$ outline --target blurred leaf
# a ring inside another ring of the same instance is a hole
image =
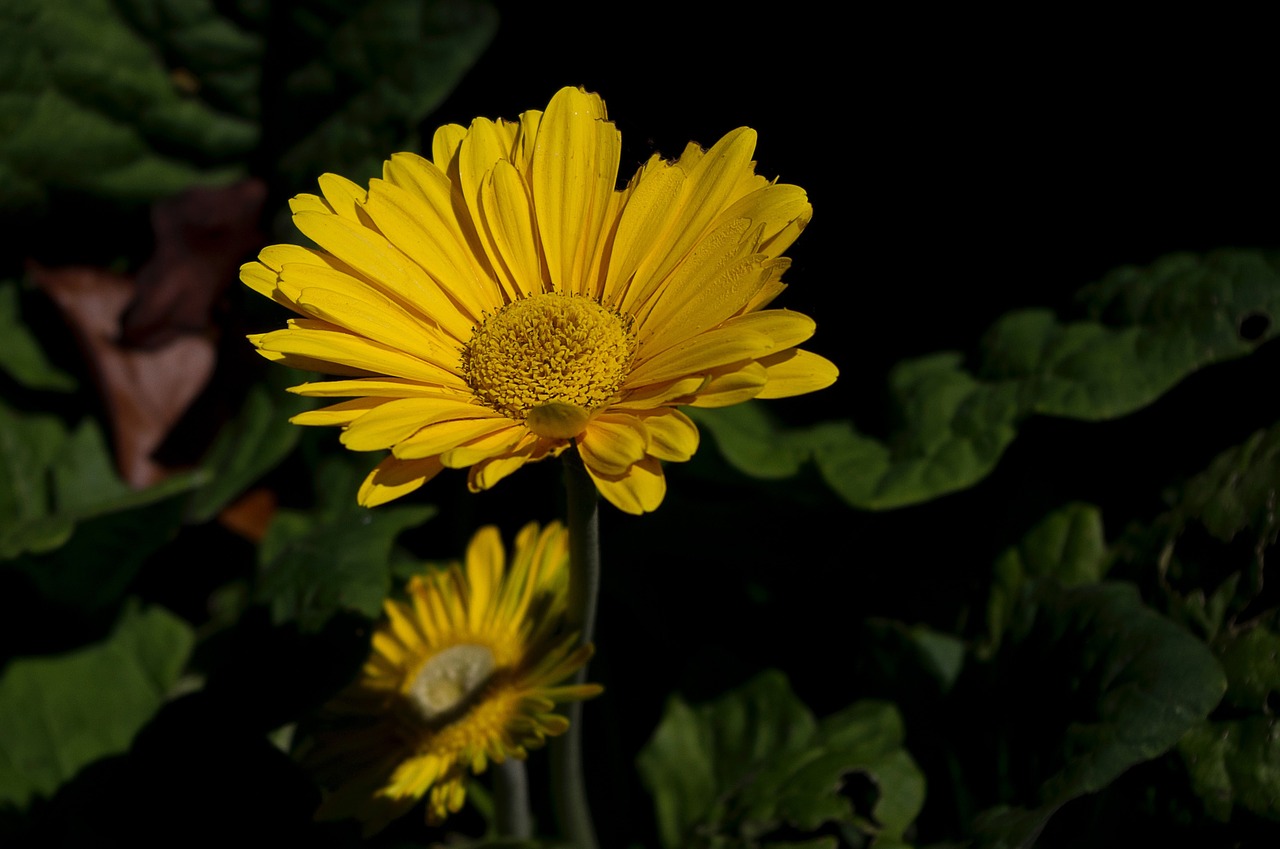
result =
[[[0,560],[11,559],[25,552],[47,552],[67,542],[77,522],[158,502],[194,487],[202,481],[201,473],[176,475],[155,486],[140,490],[131,488],[116,477],[100,430],[92,420],[86,420],[70,435],[55,417],[21,415],[0,404],[0,467],[7,472],[0,480]]]
[[[1254,716],[1247,719],[1204,723],[1189,731],[1181,740],[1178,747],[1187,767],[1193,789],[1204,802],[1209,815],[1223,822],[1229,821],[1235,805],[1272,820],[1280,820],[1280,724],[1272,717]]]
[[[770,478],[790,476],[811,459],[831,488],[850,505],[865,509],[886,509],[922,502],[972,485],[991,472],[1025,416],[1038,413],[1093,421],[1122,416],[1146,406],[1198,368],[1247,354],[1276,335],[1276,317],[1280,315],[1280,266],[1275,256],[1246,250],[1224,250],[1202,255],[1167,255],[1146,268],[1121,267],[1079,293],[1087,319],[1064,322],[1045,310],[1015,311],[998,320],[983,339],[981,364],[972,374],[957,353],[941,353],[901,363],[889,375],[889,390],[901,423],[898,430],[882,441],[861,434],[846,423],[833,422],[795,430],[781,427],[750,404],[695,412],[698,423],[709,431],[729,462],[745,474]]]
[[[355,497],[358,481],[344,461],[334,459],[322,465],[316,485],[323,501],[314,511],[278,510],[259,549],[260,578],[255,599],[269,606],[274,623],[294,621],[303,632],[317,632],[334,613],[348,609],[375,619],[390,588],[390,563],[393,546],[399,534],[430,519],[437,510],[432,506],[397,506],[369,509],[357,505]]]
[[[642,778],[654,797],[661,840],[665,848],[776,845],[770,834],[787,825],[810,833],[830,821],[855,827],[868,836],[882,835],[889,841],[897,840],[919,812],[924,800],[924,779],[902,746],[903,730],[896,710],[887,703],[860,702],[819,722],[793,694],[781,673],[767,672],[716,701],[694,708],[676,696],[669,700],[663,720],[637,759]],[[858,816],[849,800],[840,793],[845,774],[865,773],[880,791],[871,811],[874,822]],[[794,845],[834,845],[822,840]]]
[[[278,367],[270,371],[266,382],[253,385],[235,418],[222,428],[201,464],[212,473],[209,482],[194,493],[187,515],[192,522],[203,522],[210,519],[285,458],[297,444],[301,429],[288,421],[290,417],[314,406],[313,400],[282,391],[284,387],[305,382],[304,372]]]
[[[20,320],[18,307],[19,293],[17,284],[11,281],[2,281],[0,285],[0,338],[4,338],[4,343],[0,348],[0,370],[8,373],[21,385],[35,389],[66,392],[76,389],[76,382],[71,376],[53,366],[45,356],[35,337]]]
[[[1212,817],[1222,822],[1231,821],[1231,811],[1236,805],[1270,820],[1280,820],[1280,728],[1272,717],[1255,716],[1240,720],[1204,723],[1187,732],[1178,743],[1178,750],[1187,766],[1193,788]]]
[[[1065,709],[1067,722],[1061,736],[1060,765],[1040,786],[1039,805],[1032,809],[1007,807],[986,812],[974,823],[978,846],[1027,846],[1059,806],[1074,798],[1103,789],[1128,768],[1167,752],[1187,730],[1202,722],[1220,699],[1226,686],[1221,668],[1206,645],[1143,604],[1133,585],[1106,582],[1070,588],[1041,580],[1028,584],[997,659],[996,675],[1016,682],[1027,703],[1006,706],[1006,710],[1056,715]],[[1045,719],[1040,719],[1036,729],[1043,734]]]
[[[1226,701],[1239,708],[1261,711],[1267,706],[1269,695],[1280,691],[1280,636],[1269,627],[1256,623],[1222,639],[1216,647],[1228,681]]]
[[[1213,536],[1224,542],[1229,542],[1239,533],[1247,528],[1269,543],[1274,541],[1277,533],[1276,497],[1280,484],[1280,423],[1252,434],[1246,442],[1220,454],[1206,470],[1195,477],[1184,487],[1178,510],[1180,518],[1194,517],[1200,521]]]
[[[996,561],[988,608],[988,633],[992,646],[998,643],[1020,599],[1023,587],[1029,579],[1052,579],[1066,588],[1099,582],[1106,573],[1108,558],[1100,511],[1092,505],[1073,503],[1051,513],[1034,526],[1017,545],[1003,552]]]
[[[48,192],[62,190],[100,195],[124,201],[141,201],[170,195],[196,183],[226,182],[236,174],[232,166],[211,170],[208,163],[229,163],[245,155],[257,143],[257,129],[250,121],[216,110],[183,87],[186,78],[163,64],[164,51],[146,40],[109,0],[81,0],[75,4],[47,3],[40,0],[10,0],[0,7],[0,54],[10,72],[0,74],[0,181],[0,214],[44,203]],[[211,0],[193,0],[186,8],[213,9]],[[164,3],[166,10],[183,4]]]
[[[133,605],[127,609],[113,634],[106,641],[57,657],[29,658],[13,660],[0,677],[0,801],[24,807],[33,795],[48,796],[92,761],[127,750],[134,736],[160,706],[186,662],[194,640],[189,625],[158,606],[139,612]]]
[[[358,181],[381,175],[381,162],[394,151],[420,149],[413,128],[440,104],[483,51],[496,30],[497,15],[484,0],[370,0],[354,7],[346,4],[303,4],[290,10],[295,36],[307,49],[298,51],[312,60],[289,74],[283,86],[294,119],[288,129],[304,128],[306,132],[282,157],[278,166],[294,186],[313,185],[316,176],[330,171]]]

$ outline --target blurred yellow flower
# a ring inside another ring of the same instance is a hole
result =
[[[326,707],[318,729],[299,749],[299,757],[329,789],[316,818],[323,819],[359,818],[370,835],[426,797],[426,819],[434,825],[462,807],[468,773],[482,773],[490,762],[526,757],[527,751],[566,731],[570,722],[553,711],[556,703],[590,698],[602,691],[597,684],[561,684],[589,660],[591,646],[577,646],[578,634],[564,632],[569,570],[568,532],[557,522],[541,530],[532,522],[518,533],[509,566],[498,530],[491,526],[479,530],[470,543],[465,562],[414,577],[407,586],[407,601],[386,601],[386,617],[373,634],[371,654],[358,678]]]
[[[706,151],[691,143],[675,162],[652,156],[622,190],[616,189],[621,140],[598,95],[564,87],[543,112],[529,110],[514,122],[475,119],[469,128],[449,124],[436,131],[431,161],[411,153],[394,154],[367,190],[335,174],[320,177],[321,196],[301,195],[292,200],[293,221],[321,250],[289,245],[270,246],[240,272],[245,284],[300,314],[287,328],[250,337],[266,358],[350,379],[303,384],[291,390],[304,395],[353,398],[294,418],[297,424],[342,426],[342,442],[353,451],[391,450],[360,488],[359,501],[370,507],[407,494],[446,468],[467,468],[472,490],[486,489],[525,464],[575,447],[602,495],[625,512],[655,510],[666,493],[661,461],[687,461],[698,447],[698,430],[679,405],[710,407],[811,392],[833,383],[838,371],[828,360],[795,347],[813,335],[814,321],[793,311],[763,309],[785,288],[780,279],[790,260],[781,256],[811,218],[805,191],[754,174],[755,131],[740,127]]]

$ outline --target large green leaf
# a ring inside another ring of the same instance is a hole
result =
[[[973,485],[992,471],[1025,416],[1039,414],[1096,421],[1125,415],[1146,406],[1198,368],[1245,355],[1275,336],[1280,307],[1280,266],[1276,256],[1243,250],[1225,250],[1203,255],[1169,255],[1144,268],[1122,267],[1080,293],[1084,318],[1065,321],[1042,309],[1013,312],[1000,319],[982,339],[979,365],[971,372],[958,353],[942,353],[899,364],[889,375],[890,394],[901,426],[884,441],[862,434],[844,422],[795,429],[780,426],[753,404],[693,412],[731,464],[748,475],[785,478],[811,460],[832,489],[852,507],[886,509],[921,502]]]
[[[902,745],[904,732],[897,711],[886,703],[863,701],[817,722],[778,672],[769,672],[713,702],[693,708],[678,697],[670,699],[662,721],[638,757],[639,770],[655,801],[660,837],[665,848],[777,845],[769,837],[784,826],[811,833],[828,822],[854,828],[889,845],[901,838],[924,804],[924,779]],[[846,774],[863,772],[879,790],[869,819],[858,814],[840,791]]]
[[[173,194],[196,182],[228,182],[238,171],[230,163],[250,151],[257,141],[257,126],[243,118],[217,110],[188,90],[192,82],[161,62],[162,52],[144,38],[115,4],[106,0],[82,0],[73,4],[12,0],[0,6],[0,55],[7,72],[0,72],[0,185],[0,213],[44,202],[49,190],[91,193],[123,200],[146,200]],[[186,10],[212,16],[212,0],[185,4]],[[209,162],[224,162],[222,170],[208,170]]]
[[[100,428],[87,418],[71,434],[55,417],[19,414],[0,403],[0,468],[6,472],[0,479],[0,561],[14,558],[26,552],[39,553],[53,550],[68,540],[77,522],[147,506],[188,490],[203,481],[203,473],[178,474],[150,488],[134,490],[117,477]]]
[[[33,334],[20,320],[18,307],[19,295],[18,285],[11,281],[0,282],[0,338],[4,339],[4,344],[0,346],[0,370],[10,374],[19,384],[35,389],[61,391],[70,391],[76,388],[76,382],[71,376],[53,366],[47,359]]]
[[[359,182],[381,174],[381,162],[394,151],[421,148],[413,128],[441,103],[482,52],[496,30],[497,15],[485,0],[371,0],[358,5],[312,3],[290,8],[292,30],[310,61],[288,73],[284,88],[294,125],[280,129],[287,134],[300,126],[306,131],[284,154],[277,165],[294,186],[312,186],[316,177],[325,172],[340,173]]]
[[[976,821],[977,846],[1029,846],[1052,814],[1068,800],[1103,789],[1127,769],[1169,751],[1187,731],[1201,722],[1220,700],[1226,685],[1222,669],[1207,646],[1144,604],[1133,585],[1105,582],[1068,588],[1055,581],[1029,581],[1013,617],[995,669],[1000,680],[1016,681],[1026,705],[1011,707],[1066,719],[1059,741],[1046,750],[1057,753],[1059,764],[1041,783],[1036,807],[1005,807],[987,812]],[[1044,738],[1044,720],[1035,728]]]
[[[345,460],[332,459],[321,466],[316,483],[323,500],[313,511],[278,510],[259,549],[260,576],[255,599],[269,606],[273,621],[280,623],[291,621],[307,632],[318,631],[332,615],[343,609],[375,618],[391,586],[390,564],[394,542],[401,533],[430,519],[436,513],[434,506],[392,506],[372,510],[359,506],[354,498],[360,477]]]
[[[140,611],[130,606],[112,635],[102,642],[58,657],[28,658],[12,661],[0,677],[0,802],[25,806],[33,795],[51,795],[59,786],[95,760],[127,750],[134,736],[161,705],[185,664],[194,640],[189,625],[159,607]]]
[[[1204,802],[1209,814],[1220,821],[1229,821],[1235,805],[1267,818],[1280,821],[1280,722],[1271,717],[1252,716],[1245,719],[1207,722],[1189,731],[1179,743],[1179,751],[1186,763],[1192,786]]]

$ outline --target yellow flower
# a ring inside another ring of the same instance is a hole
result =
[[[469,488],[484,490],[523,465],[575,446],[602,495],[625,512],[655,510],[666,493],[661,461],[687,461],[698,447],[698,430],[678,406],[713,407],[815,391],[834,382],[838,371],[828,360],[794,347],[813,335],[814,321],[793,311],[763,309],[785,288],[780,279],[790,260],[780,256],[810,220],[811,206],[801,188],[770,181],[754,173],[755,131],[740,127],[705,151],[691,143],[675,162],[652,156],[622,190],[616,190],[621,140],[598,95],[567,87],[554,96],[545,112],[527,111],[515,122],[476,119],[469,128],[449,124],[435,132],[431,161],[411,153],[394,154],[367,190],[333,173],[319,178],[322,197],[303,194],[292,200],[294,224],[320,247],[270,246],[241,270],[244,283],[302,315],[285,329],[250,337],[264,357],[348,378],[293,387],[302,395],[353,398],[294,418],[297,424],[342,426],[342,442],[353,451],[392,450],[359,489],[359,502],[371,507],[409,493],[446,468],[469,468]]]
[[[527,751],[568,730],[568,720],[553,712],[555,703],[590,698],[602,691],[597,684],[560,684],[585,664],[592,651],[589,645],[577,646],[577,635],[564,632],[568,582],[568,533],[556,522],[541,531],[532,522],[518,533],[509,569],[498,530],[491,526],[479,530],[469,545],[465,564],[436,569],[409,581],[406,602],[387,600],[386,617],[372,636],[372,651],[359,677],[326,708],[321,729],[300,750],[300,759],[334,792],[327,794],[316,816],[321,819],[360,818],[370,835],[427,796],[427,822],[435,824],[462,807],[468,773],[483,773],[488,763],[526,757]]]

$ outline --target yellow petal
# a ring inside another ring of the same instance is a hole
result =
[[[429,162],[411,154],[395,154],[383,169],[395,182],[372,180],[365,210],[383,233],[460,304],[473,324],[478,323],[484,312],[501,303],[498,292],[483,265],[477,263],[452,209],[451,188],[448,178]]]
[[[791,310],[780,309],[751,313],[733,318],[724,323],[724,328],[734,328],[753,331],[769,337],[774,348],[779,350],[797,345],[807,340],[812,336],[816,326],[814,320],[805,315]]]
[[[649,439],[645,424],[637,417],[620,414],[604,414],[592,420],[577,438],[578,449],[585,465],[603,475],[623,475],[629,467],[645,457]]]
[[[342,443],[351,450],[362,451],[388,448],[407,439],[427,425],[459,419],[475,419],[496,416],[485,408],[468,401],[457,401],[427,398],[401,398],[385,402],[350,424],[341,436]],[[397,452],[402,459],[416,459],[429,454],[407,455]]]
[[[418,397],[457,400],[465,400],[471,397],[471,393],[413,381],[394,378],[364,378],[360,379],[310,382],[291,387],[287,391],[307,397],[350,397],[367,396],[390,397]]]
[[[497,591],[501,588],[505,559],[505,553],[499,531],[494,525],[482,527],[473,537],[466,552],[466,571],[471,594],[468,615],[468,625],[478,632],[488,621]]]
[[[357,222],[361,220],[357,213],[358,204],[363,203],[368,192],[352,181],[339,175],[331,173],[326,173],[319,178],[318,182],[325,199],[336,214],[346,219]]]
[[[610,477],[597,474],[588,464],[587,469],[603,497],[622,511],[637,515],[655,510],[661,503],[665,494],[666,485],[661,466],[657,458],[649,457],[630,467],[625,475]]]
[[[744,360],[757,359],[772,352],[775,346],[766,335],[745,328],[724,327],[701,334],[654,355],[634,368],[627,378],[627,386],[641,386],[708,372],[717,367]]]
[[[426,273],[381,234],[374,230],[338,216],[311,212],[301,212],[294,215],[294,222],[300,231],[353,268],[364,278],[383,292],[413,306],[456,339],[463,340],[470,338],[472,321],[462,314]]]
[[[512,422],[509,427],[497,430],[469,440],[445,451],[440,456],[442,463],[448,468],[464,468],[486,459],[511,451],[527,432],[518,423]]]
[[[331,363],[361,370],[368,373],[389,375],[467,391],[468,387],[463,380],[451,371],[409,355],[399,350],[336,328],[324,322],[295,320],[285,329],[265,334],[255,341],[260,349],[307,358],[320,363]],[[330,368],[320,367],[313,370],[331,372]]]
[[[447,369],[456,367],[459,361],[458,348],[447,337],[382,294],[362,285],[355,279],[336,271],[311,267],[303,276],[295,301],[306,313],[359,335]],[[286,265],[280,279],[297,283],[297,278],[289,273],[300,266]]]
[[[517,470],[531,459],[525,454],[512,454],[483,461],[472,466],[468,477],[468,487],[473,492],[487,490],[504,478]]]
[[[616,129],[606,119],[604,103],[598,96],[576,88],[566,87],[557,92],[541,117],[532,162],[532,193],[551,282],[555,291],[583,294],[583,284],[591,267],[617,180],[620,152],[620,138]]]
[[[684,403],[679,400],[695,394],[707,384],[709,378],[701,374],[661,383],[654,384],[627,391],[619,403],[611,405],[611,409],[630,410],[643,410],[676,403]]]
[[[635,271],[636,280],[628,294],[629,311],[636,312],[695,245],[734,197],[736,188],[745,173],[750,173],[752,166],[751,157],[755,147],[756,133],[748,128],[740,128],[727,134],[702,156],[682,159],[678,166],[687,173],[679,195],[665,212],[667,226],[661,236],[656,237],[657,249],[650,253]]]
[[[540,294],[544,289],[532,206],[523,179],[509,162],[499,161],[482,181],[480,188],[480,203],[486,235],[492,249],[489,255],[496,258],[511,286],[522,296]]]
[[[389,455],[364,480],[357,494],[358,503],[366,507],[374,507],[411,493],[436,476],[443,469],[436,457],[417,460],[403,460]]]
[[[712,372],[705,386],[688,402],[691,406],[709,408],[727,406],[744,402],[760,395],[768,381],[766,369],[757,362],[745,362]]]
[[[289,419],[292,424],[308,426],[345,426],[375,408],[389,402],[388,398],[359,398],[331,405],[326,407],[297,414]]]
[[[762,398],[777,398],[793,396],[819,390],[831,385],[838,377],[838,368],[831,362],[820,356],[804,350],[794,349],[764,358],[760,362],[765,368],[768,382],[757,397]]]
[[[689,460],[697,450],[699,443],[699,433],[695,423],[682,413],[673,409],[664,409],[641,417],[649,437],[648,453],[661,460],[681,462]]]
[[[481,407],[485,414],[473,414],[467,418],[455,417],[435,422],[400,441],[393,449],[396,455],[405,459],[439,455],[473,440],[512,428],[513,421]]]
[[[433,135],[432,152],[433,163],[444,173],[448,173],[462,141],[465,137],[467,132],[466,128],[457,124],[448,124],[438,128]]]

